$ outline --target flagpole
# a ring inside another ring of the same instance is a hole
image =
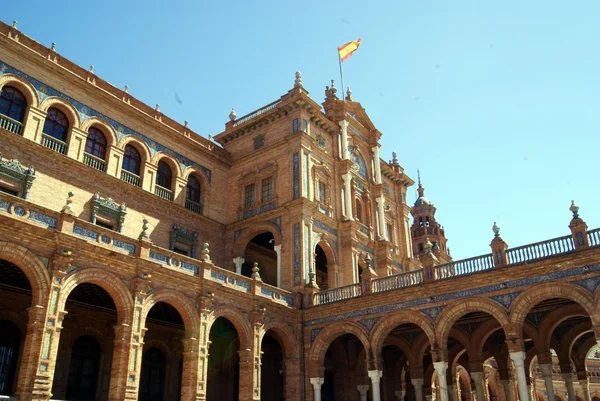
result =
[[[341,91],[342,101],[344,101],[345,100],[344,91],[343,71],[342,66],[342,61],[338,51],[338,56],[340,72],[341,84]]]

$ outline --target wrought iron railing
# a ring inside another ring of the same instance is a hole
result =
[[[527,262],[565,253],[575,250],[571,234],[563,237],[556,238],[532,244],[525,245],[507,250],[506,254],[508,259],[508,265]]]
[[[22,135],[23,124],[9,117],[0,114],[0,128],[3,129],[7,130],[14,133],[18,135]]]
[[[202,215],[203,213],[203,205],[201,204],[188,199],[186,199],[185,206],[188,209],[198,214]]]
[[[161,186],[157,185],[155,185],[155,194],[164,199],[171,201],[173,200],[173,192],[170,190]]]
[[[48,135],[44,134],[42,134],[41,140],[41,144],[46,147],[52,150],[62,154],[66,154],[67,148],[67,147],[66,143]]]
[[[90,154],[88,153],[84,153],[83,160],[86,165],[91,167],[97,170],[104,172],[106,168],[106,161]]]
[[[281,103],[281,100],[278,100],[274,102],[269,104],[262,108],[251,113],[241,117],[234,122],[233,126],[235,127],[240,125],[260,115],[277,107],[277,105]]]
[[[423,283],[423,271],[420,269],[375,279],[372,282],[373,293],[382,292],[413,286]]]
[[[447,263],[435,266],[435,279],[444,279],[473,273],[491,269],[494,267],[493,259],[491,254],[487,254],[471,258]]]
[[[362,294],[361,283],[356,283],[358,284],[353,284],[342,287],[335,288],[315,293],[314,295],[313,302],[314,305],[326,304],[339,301],[353,298],[358,297]]]
[[[121,180],[122,180],[132,185],[139,187],[141,187],[141,178],[137,175],[128,171],[122,169],[121,174]]]

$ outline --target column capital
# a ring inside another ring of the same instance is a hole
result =
[[[311,379],[310,377],[310,382],[315,390],[320,390],[322,385],[324,382],[324,378],[320,377],[312,377]]]
[[[368,391],[370,387],[369,385],[357,385],[357,389],[361,395],[362,396],[366,396]]]
[[[539,364],[540,369],[542,373],[542,376],[546,377],[547,376],[552,377],[553,371],[553,364],[549,363],[545,363],[543,364]]]
[[[522,351],[511,351],[513,352],[509,352],[509,356],[511,360],[512,360],[516,367],[524,367],[525,355],[526,354]]]
[[[481,381],[484,377],[484,372],[471,372],[470,375],[473,379]]]
[[[416,387],[419,386],[421,386],[422,387],[424,383],[424,379],[422,378],[412,378],[411,381],[412,385]]]
[[[371,379],[372,383],[378,383],[380,379],[383,375],[383,371],[377,370],[369,370],[368,373],[369,378]]]
[[[433,362],[434,367],[435,371],[438,373],[438,376],[445,376],[448,366],[448,362],[446,361],[440,361],[436,362]]]

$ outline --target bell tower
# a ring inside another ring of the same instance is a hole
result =
[[[446,245],[447,241],[443,227],[436,221],[435,216],[436,209],[433,203],[429,199],[424,196],[424,189],[421,183],[420,174],[418,171],[418,192],[419,196],[411,210],[414,221],[411,230],[413,249],[413,254],[422,257],[425,253],[425,244],[428,238],[433,245],[432,252],[442,264],[452,260],[449,250]]]

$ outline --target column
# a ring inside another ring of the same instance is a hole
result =
[[[385,215],[384,204],[385,202],[383,196],[381,196],[376,199],[378,210],[378,222],[379,238],[383,240],[386,236],[385,227]]]
[[[372,401],[381,401],[380,390],[380,380],[382,376],[383,372],[378,370],[369,370],[368,372],[368,376],[370,377],[372,385]]]
[[[568,400],[571,401],[577,401],[576,399],[573,381],[572,373],[562,373],[563,378],[564,378],[568,394]]]
[[[349,173],[345,173],[342,177],[344,185],[344,201],[346,217],[347,220],[353,220],[352,196],[351,183],[351,177]]]
[[[502,386],[504,390],[505,396],[505,400],[508,401],[512,401],[512,393],[511,382],[509,379],[505,379],[500,381]]]
[[[582,372],[578,371],[577,374],[578,380],[581,387],[584,395],[585,401],[591,401],[591,398],[589,388],[589,381],[587,377],[587,373],[586,371],[582,371]]]
[[[254,400],[254,395],[255,381],[257,378],[254,369],[254,361],[252,349],[246,349],[244,350],[239,350],[238,353],[240,362],[239,363],[239,401],[249,401]]]
[[[236,273],[238,274],[242,274],[242,266],[245,261],[246,260],[242,257],[235,257],[237,258],[233,258],[233,262],[236,268]]]
[[[321,387],[324,382],[324,378],[316,377],[314,378],[310,378],[310,383],[311,383],[313,387],[314,393],[313,401],[321,401]]]
[[[424,379],[420,378],[414,378],[416,379],[411,379],[411,382],[415,390],[415,400],[418,401],[423,401],[423,389]]]
[[[341,140],[342,154],[342,158],[343,160],[347,160],[349,159],[348,150],[348,138],[347,131],[348,123],[345,119],[339,122],[341,129]]]
[[[547,401],[555,401],[554,386],[553,388],[552,373],[553,366],[550,362],[545,364],[539,364],[545,384],[547,393]]]
[[[191,338],[187,338],[183,340],[183,366],[181,388],[181,401],[196,401],[197,397],[199,377],[199,369],[200,351],[199,353],[200,343],[198,339],[193,337]],[[240,393],[240,399],[242,399]]]
[[[380,147],[378,146],[374,146],[376,147],[372,147],[374,163],[375,171],[375,183],[377,184],[381,184],[382,182],[381,176],[380,159]]]
[[[359,391],[360,395],[360,401],[367,401],[367,395],[369,387],[369,385],[357,385],[357,390]]]
[[[273,246],[276,253],[277,265],[277,287],[281,289],[281,244]]]
[[[525,356],[524,352],[520,351],[514,351],[509,353],[509,355],[514,364],[517,377],[517,381],[519,396],[520,401],[528,401],[530,400],[527,387],[527,383],[525,370],[524,366]]]
[[[440,397],[441,401],[448,401],[448,389],[446,379],[446,373],[448,366],[448,361],[440,361],[432,363],[437,374],[440,391]]]
[[[471,372],[471,376],[475,384],[476,390],[477,401],[486,401],[485,397],[484,388],[484,384],[485,376],[483,372]]]
[[[399,390],[401,391],[396,391],[394,392],[396,399],[396,401],[404,401],[405,395],[405,391],[403,390]]]

